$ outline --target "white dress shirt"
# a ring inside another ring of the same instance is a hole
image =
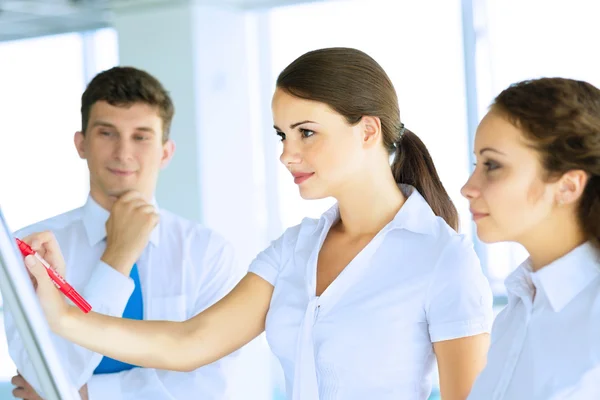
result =
[[[284,371],[288,400],[341,400],[390,399],[419,400],[429,398],[435,358],[432,343],[489,332],[492,321],[492,294],[471,243],[451,229],[441,218],[435,216],[428,204],[414,188],[403,186],[403,191],[410,195],[400,211],[350,263],[320,297],[316,297],[316,270],[318,254],[329,229],[339,218],[339,211],[336,204],[318,220],[306,219],[299,225],[289,229],[254,260],[249,270],[272,284],[274,291],[266,321],[266,336],[272,350],[279,359]]]
[[[493,327],[487,365],[475,382],[469,400],[519,400],[600,399],[600,263],[599,252],[589,243],[585,243],[554,262],[533,273],[528,259],[505,280],[508,296],[508,304],[497,317]]]
[[[231,246],[215,232],[164,210],[160,210],[160,222],[152,233],[148,244],[137,262],[142,290],[145,320],[165,320],[182,321],[192,317],[216,302],[229,292],[246,272],[235,264]],[[139,368],[112,374],[91,375],[103,357],[57,336],[53,336],[56,348],[73,383],[78,389],[87,383],[90,400],[130,400],[137,399],[152,400],[197,398],[220,400],[228,398],[236,354],[188,373]],[[92,306],[95,312],[121,317],[134,288],[133,280],[99,260],[105,248],[105,223],[110,214],[89,197],[85,206],[28,227],[16,233],[17,237],[44,230],[52,230],[58,241],[67,264],[66,279]],[[9,312],[4,316],[10,355],[21,374],[39,391],[36,374]]]

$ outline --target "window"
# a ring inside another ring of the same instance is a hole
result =
[[[37,221],[73,208],[84,200],[87,190],[87,170],[73,149],[73,135],[80,128],[79,100],[84,87],[84,80],[82,60],[82,40],[79,33],[0,43],[1,59],[12,61],[2,63],[0,77],[0,109],[12,111],[2,116],[4,131],[9,134],[3,135],[4,145],[0,147],[0,180],[3,184],[0,198],[10,229],[15,230]],[[15,167],[20,171],[16,175]]]
[[[113,29],[104,30],[82,34],[75,33],[0,43],[0,110],[11,110],[2,114],[2,136],[3,144],[0,148],[0,202],[10,230],[15,231],[30,224],[78,207],[84,202],[89,189],[88,172],[83,160],[79,159],[73,145],[73,135],[81,127],[80,112],[80,98],[88,79],[100,70],[116,65],[116,37]],[[0,311],[0,399],[9,398],[12,387],[10,380],[16,370],[8,354],[2,315]],[[97,46],[88,46],[88,39]]]

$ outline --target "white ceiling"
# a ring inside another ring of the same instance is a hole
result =
[[[0,41],[13,40],[23,38],[68,32],[95,29],[110,25],[112,10],[116,8],[126,8],[153,5],[162,6],[184,2],[194,1],[201,4],[248,9],[265,8],[320,0],[0,0]]]

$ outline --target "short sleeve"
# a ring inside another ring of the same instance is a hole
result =
[[[270,246],[257,255],[249,267],[248,272],[254,273],[274,286],[281,270],[286,260],[293,251],[301,235],[302,229],[312,228],[315,222],[307,218],[300,224],[289,228],[277,239],[271,242]]]
[[[493,321],[493,297],[489,283],[482,271],[480,262],[474,250],[471,242],[461,235],[457,235],[452,237],[441,254],[438,260],[428,292],[426,303],[426,310],[430,336],[432,342],[436,342],[481,334],[490,332]]]
[[[271,245],[258,254],[249,267],[248,271],[254,273],[274,286],[278,276],[282,264],[283,256],[283,246],[285,233],[270,244]]]

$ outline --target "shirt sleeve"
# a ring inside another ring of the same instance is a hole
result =
[[[134,290],[135,284],[131,278],[122,274],[103,261],[99,261],[93,270],[83,290],[82,294],[87,301],[91,304],[95,312],[108,315],[121,317],[124,311],[128,301]]]
[[[101,261],[92,272],[92,277],[87,286],[82,291],[83,296],[90,304],[95,312],[120,317],[133,290],[134,285],[131,279],[122,275]],[[57,335],[50,333],[53,343],[68,375],[76,388],[81,388],[90,378],[101,360],[102,356],[70,342]],[[9,349],[9,353],[19,372],[32,386],[40,396],[43,396],[33,364],[26,350],[9,309],[5,309],[5,330]],[[103,285],[103,292],[94,289],[94,285]]]
[[[461,235],[452,237],[440,255],[433,274],[433,278],[428,291],[426,303],[426,311],[430,337],[432,342],[448,340],[490,332],[493,319],[493,297],[489,283],[482,271],[479,260],[474,250],[471,242]]]
[[[298,227],[288,229],[282,236],[271,242],[270,246],[258,254],[249,267],[248,272],[254,273],[274,286],[283,264],[283,255],[285,244],[290,240],[290,236],[296,233]]]

